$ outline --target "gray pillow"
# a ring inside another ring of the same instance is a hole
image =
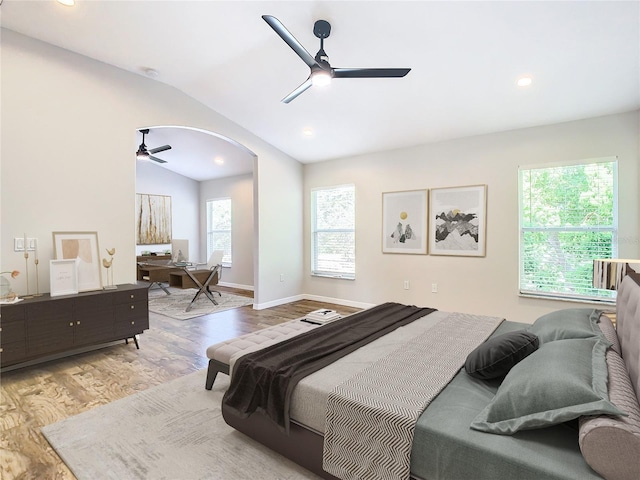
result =
[[[528,356],[538,348],[539,342],[537,336],[525,330],[518,330],[493,337],[482,343],[468,355],[465,364],[465,371],[472,377],[485,380],[504,377],[517,363]]]
[[[602,337],[603,335],[597,324],[601,311],[590,308],[572,308],[570,309],[558,310],[542,316],[538,318],[528,330],[532,333],[538,336],[541,345],[547,342],[564,339],[584,338],[595,337]]]
[[[609,342],[599,338],[587,338],[585,339],[569,339],[550,342],[543,345],[536,351],[520,362],[508,373],[490,404],[481,411],[471,424],[471,429],[498,434],[512,434],[520,430],[540,428],[574,419],[584,415],[595,415],[602,414],[625,415],[609,401],[607,390],[607,368],[604,355]]]

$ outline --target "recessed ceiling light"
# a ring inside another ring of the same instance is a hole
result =
[[[214,163],[218,165],[222,165],[224,164],[224,160],[223,158],[218,156],[214,158]]]
[[[143,67],[142,69],[145,74],[149,77],[151,78],[155,78],[158,76],[158,72],[154,69],[153,68]]]
[[[59,3],[66,6],[74,6],[75,4],[75,0],[57,0],[58,2]]]
[[[521,87],[527,87],[531,85],[532,83],[532,78],[528,76],[526,76],[519,78],[517,81],[517,85]]]
[[[312,128],[311,128],[308,127],[303,129],[303,135],[308,137],[313,136],[314,132]]]

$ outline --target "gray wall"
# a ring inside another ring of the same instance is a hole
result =
[[[201,207],[200,214],[200,235],[202,239],[202,254],[206,255],[206,201],[218,198],[232,198],[232,264],[230,268],[224,267],[220,284],[253,290],[253,253],[254,249],[253,210],[253,175],[244,175],[200,182],[199,203]]]
[[[13,238],[26,234],[39,239],[39,282],[41,292],[49,289],[49,259],[53,258],[52,231],[97,231],[101,247],[115,247],[114,280],[118,284],[135,281],[135,257],[136,130],[149,125],[181,125],[219,133],[245,146],[256,155],[254,194],[254,282],[257,307],[300,294],[302,262],[302,165],[241,127],[174,88],[9,31],[2,28],[1,125],[1,199],[0,264],[2,271],[17,269],[23,273],[12,282],[15,291],[23,295],[27,291],[24,259],[21,253],[13,252]],[[284,238],[278,233],[288,227],[295,233]],[[30,283],[33,291],[35,269],[30,264]],[[288,274],[288,282],[276,281],[283,271]],[[280,188],[284,180],[288,186],[287,191]]]
[[[619,156],[619,254],[621,258],[640,258],[639,234],[640,226],[640,159],[639,146],[640,130],[639,111],[622,114],[467,138],[309,165],[305,167],[305,212],[309,212],[310,189],[317,187],[352,183],[356,184],[356,281],[310,277],[310,218],[305,217],[305,273],[303,291],[316,299],[341,298],[355,304],[375,304],[387,300],[435,307],[443,310],[472,312],[506,317],[510,320],[530,322],[542,314],[554,309],[573,307],[575,303],[524,298],[518,295],[518,166],[603,157]],[[486,258],[421,255],[382,254],[381,247],[382,192],[469,185],[486,184],[488,188]],[[403,290],[403,280],[410,280],[410,290]],[[438,283],[438,293],[431,293],[431,283]]]

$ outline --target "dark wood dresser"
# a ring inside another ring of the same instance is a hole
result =
[[[148,297],[147,285],[119,284],[116,289],[87,292],[71,295],[51,297],[48,293],[38,297],[25,299],[19,303],[0,306],[0,365],[1,369],[25,362],[43,361],[85,351],[90,347],[115,341],[133,338],[138,346],[136,336],[149,328]]]

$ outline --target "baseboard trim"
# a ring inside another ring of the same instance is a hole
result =
[[[278,299],[268,302],[259,304],[255,303],[253,305],[253,309],[258,310],[274,307],[290,303],[297,301],[303,300],[305,299],[303,295],[294,296]]]
[[[356,302],[348,300],[330,297],[305,294],[301,294],[293,296],[279,299],[268,302],[258,304],[254,303],[253,308],[256,310],[260,310],[278,306],[302,300],[310,300],[320,302],[365,309],[371,308],[377,304],[361,302]]]
[[[303,299],[329,303],[334,304],[358,308],[366,309],[371,308],[377,304],[361,302],[357,302],[343,299],[313,295],[304,294],[302,295]]]
[[[254,291],[254,287],[251,285],[246,285],[227,282],[219,282],[216,284],[224,287],[235,288],[251,291]],[[211,287],[214,288],[214,286]]]

